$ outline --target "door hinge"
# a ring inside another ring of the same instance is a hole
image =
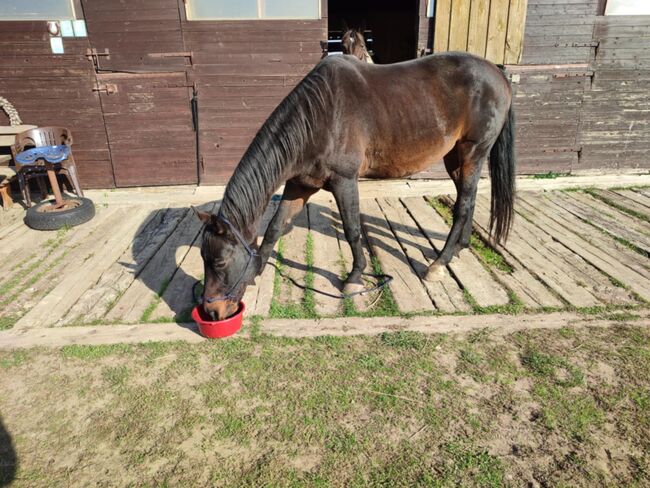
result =
[[[97,83],[95,87],[93,87],[92,91],[99,92],[104,92],[109,95],[113,94],[118,92],[118,88],[117,85],[113,84],[101,84]]]
[[[152,53],[148,53],[148,57],[162,59],[160,58],[183,57],[189,58],[190,64],[193,67],[193,51],[187,51],[185,52],[170,52]]]

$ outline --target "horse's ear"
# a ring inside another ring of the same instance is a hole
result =
[[[191,207],[192,210],[199,219],[200,220],[205,224],[207,224],[211,219],[211,214],[198,210],[196,207],[192,206]]]
[[[216,215],[212,214],[210,216],[210,222],[215,234],[218,235],[222,235],[226,233],[227,228],[223,221],[219,219]]]

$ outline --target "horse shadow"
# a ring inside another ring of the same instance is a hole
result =
[[[160,303],[167,312],[167,319],[171,318],[178,323],[189,322],[191,310],[201,289],[195,284],[203,279],[203,264],[200,253],[202,226],[190,207],[169,207],[153,211],[142,223],[131,246],[132,261],[122,265],[129,267],[139,280],[158,296]],[[401,260],[406,259],[418,274],[425,273],[430,260],[435,259],[435,252],[432,246],[425,246],[407,236],[422,233],[415,222],[405,227],[407,237],[400,236],[399,242],[390,228],[393,224],[377,217],[362,214],[362,224],[364,234],[363,245],[370,251],[367,238],[369,231],[373,237],[373,245]],[[309,203],[309,214],[323,220],[334,228],[328,232],[337,236],[340,246],[349,246],[344,237],[338,210],[316,203]],[[314,262],[310,271],[330,282],[336,289],[342,286],[339,270],[328,268],[324,263]],[[296,218],[284,230],[283,235],[287,236],[295,227],[301,227],[312,233],[313,239],[317,239],[321,231],[309,225],[309,218]],[[284,258],[282,262],[283,267],[290,275],[292,270],[303,274],[308,268],[305,260],[297,261]],[[207,212],[214,204],[215,212],[219,205],[219,200],[197,207]],[[419,251],[415,257],[412,253],[406,258],[403,246]],[[274,266],[278,257],[275,250],[266,266]],[[265,225],[258,228],[258,243],[263,238]],[[266,220],[268,221],[275,207],[271,206],[267,211]],[[153,315],[148,320],[161,320],[164,318]],[[444,240],[446,235],[435,236]],[[348,262],[346,266],[351,269],[352,263]],[[372,268],[368,262],[367,273]],[[307,213],[306,207],[300,212]]]
[[[18,464],[18,460],[13,443],[12,437],[5,427],[1,416],[0,418],[0,487],[9,486],[15,478]]]

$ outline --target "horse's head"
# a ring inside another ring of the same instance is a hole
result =
[[[197,216],[205,224],[201,249],[201,253],[204,263],[204,278],[203,307],[206,313],[211,316],[213,320],[222,320],[236,313],[239,302],[243,296],[247,285],[253,282],[261,267],[261,259],[257,252],[256,235],[250,242],[224,217],[197,211]]]
[[[342,53],[352,55],[365,62],[369,56],[366,46],[364,37],[361,31],[354,29],[348,29],[343,35],[341,39],[342,45]]]

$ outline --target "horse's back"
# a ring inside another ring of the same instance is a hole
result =
[[[432,55],[417,59],[388,65],[370,65],[350,56],[339,56],[324,60],[322,66],[328,70],[332,90],[339,105],[336,132],[345,134],[343,146],[362,153],[365,160],[360,174],[372,177],[399,177],[422,170],[433,160],[438,160],[453,148],[457,141],[464,138],[475,139],[484,136],[486,126],[502,124],[511,100],[509,85],[501,70],[489,61],[470,54],[452,52]]]

